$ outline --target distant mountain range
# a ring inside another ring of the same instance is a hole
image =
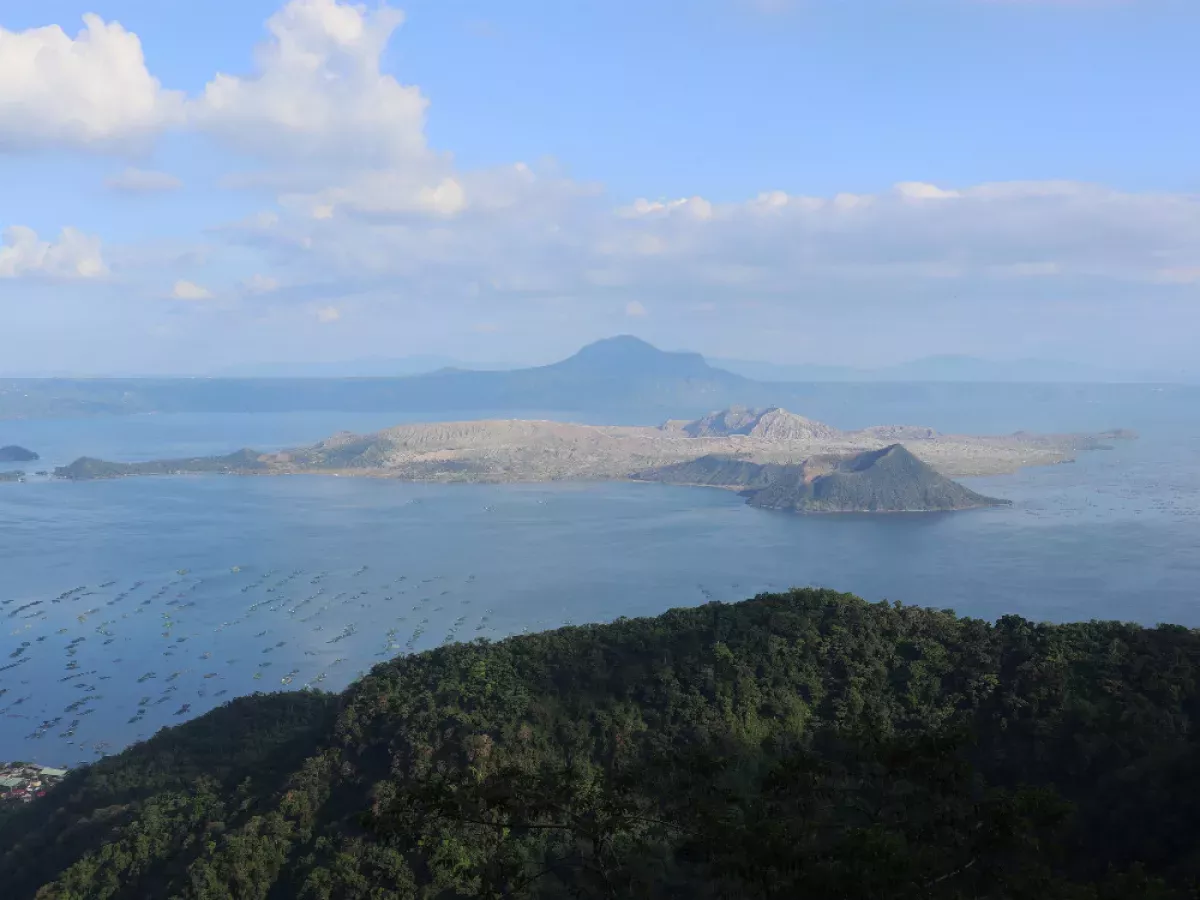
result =
[[[494,371],[520,368],[520,364],[493,362],[467,362],[449,357],[436,355],[413,355],[395,358],[373,357],[348,361],[263,363],[229,367],[216,373],[214,377],[233,378],[295,378],[400,377],[425,374],[448,369]]]
[[[798,364],[793,365],[730,359],[709,359],[713,365],[754,380],[773,382],[941,382],[1034,383],[1156,383],[1189,382],[1197,379],[1184,373],[1120,369],[1041,359],[998,361],[963,355],[934,355],[890,366],[876,368]]]
[[[714,357],[704,357],[709,366],[753,380],[771,382],[987,382],[1012,383],[1153,383],[1187,380],[1182,373],[1160,372],[1115,368],[1033,358],[1007,361],[999,361],[964,355],[943,354],[925,357],[890,366],[865,367],[807,364],[789,364]],[[316,362],[264,363],[230,367],[215,373],[213,377],[246,378],[319,378],[400,377],[429,374],[445,370],[487,371],[510,371],[530,367],[515,363],[465,361],[441,355],[412,355],[394,358],[374,357],[346,361]]]
[[[754,381],[778,383],[882,382],[1027,383],[1122,383],[1189,384],[1200,383],[1200,370],[1191,372],[1104,366],[1031,358],[1006,361],[951,354],[933,355],[889,366],[855,366],[773,362],[660,351],[636,337],[625,335],[596,341],[568,359],[549,365],[531,366],[515,362],[467,361],[438,354],[419,354],[400,357],[369,357],[346,360],[253,363],[227,367],[205,374],[146,375],[135,372],[96,375],[53,372],[28,376],[0,373],[0,382],[46,380],[77,381],[117,380],[166,381],[181,379],[306,379],[399,378],[455,371],[487,372],[528,371],[558,372],[590,366],[634,364],[636,371],[648,366],[661,373],[681,366],[681,360],[689,360],[686,366],[694,373],[700,361],[715,369]]]
[[[25,379],[0,380],[0,418],[151,412],[285,412],[308,410],[427,412],[496,410],[589,410],[598,411],[659,410],[684,414],[747,402],[758,403],[774,389],[708,365],[698,353],[665,353],[638,339],[622,335],[588,345],[569,358],[550,365],[504,371],[446,369],[404,377],[313,378]]]
[[[261,413],[331,410],[343,412],[396,412],[444,415],[484,411],[551,410],[593,413],[616,421],[674,416],[698,416],[712,410],[736,406],[811,408],[819,402],[827,409],[843,409],[867,392],[885,388],[891,401],[906,395],[927,401],[948,390],[969,392],[973,403],[987,395],[988,384],[952,386],[951,370],[957,371],[962,382],[970,381],[968,369],[979,377],[980,368],[967,363],[923,363],[925,368],[893,367],[891,377],[859,382],[829,380],[785,381],[754,378],[713,365],[698,353],[666,352],[632,336],[619,336],[591,343],[567,359],[545,366],[494,371],[447,369],[406,376],[300,377],[0,379],[0,419],[63,417],[131,413]],[[1076,404],[1087,399],[1073,386],[1069,391]],[[920,374],[930,380],[922,385],[914,381]],[[908,380],[894,374],[907,370]]]

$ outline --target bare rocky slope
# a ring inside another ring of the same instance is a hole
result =
[[[939,434],[928,428],[889,426],[845,432],[778,408],[752,410],[735,407],[689,422],[673,420],[657,427],[598,426],[546,421],[508,420],[407,424],[369,435],[339,434],[311,446],[264,455],[248,449],[223,457],[114,464],[88,458],[55,470],[57,476],[70,479],[193,472],[247,474],[335,473],[426,481],[465,481],[482,482],[627,479],[654,468],[716,455],[761,465],[795,465],[815,457],[847,458],[866,451],[881,450],[902,439],[910,453],[946,477],[1007,473],[1022,467],[1067,462],[1081,452],[1103,446],[1103,440],[1124,434],[971,436]]]

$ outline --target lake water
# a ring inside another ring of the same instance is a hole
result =
[[[1084,456],[1078,463],[967,482],[977,490],[1014,500],[1014,507],[940,515],[809,517],[752,509],[731,492],[647,484],[440,486],[317,476],[266,478],[176,477],[77,483],[0,484],[0,756],[70,764],[94,758],[244,693],[305,687],[340,689],[377,661],[442,643],[638,615],[793,586],[818,585],[984,617],[1015,613],[1039,620],[1110,618],[1200,626],[1200,424],[1193,404],[1150,395],[1113,409],[936,407],[804,410],[844,427],[899,420],[972,431],[1127,426],[1142,429],[1143,439]],[[369,430],[403,420],[403,416],[316,413],[272,416],[156,416],[78,421],[0,423],[0,441],[38,449],[47,468],[85,454],[125,460],[295,445],[344,429]]]

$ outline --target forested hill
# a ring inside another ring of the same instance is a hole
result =
[[[1028,898],[1066,900],[1191,897],[1200,868],[1200,765],[1195,724],[1200,713],[1200,633],[1099,622],[1051,627],[1008,616],[992,624],[931,610],[867,602],[826,591],[799,591],[505,640],[447,647],[381,665],[339,697],[299,693],[245,698],[72,775],[49,796],[0,822],[0,884],[5,898],[326,898],[593,897]]]

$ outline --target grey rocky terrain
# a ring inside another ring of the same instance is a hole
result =
[[[269,454],[246,450],[223,457],[116,464],[87,459],[55,471],[59,477],[80,479],[129,475],[204,472],[247,474],[329,473],[426,481],[522,482],[629,479],[654,468],[715,456],[757,464],[794,465],[816,457],[844,458],[887,447],[902,440],[908,451],[942,475],[952,477],[1009,473],[1022,467],[1062,463],[1125,433],[1044,435],[1022,433],[1004,436],[943,435],[924,427],[886,426],[846,432],[779,408],[753,409],[734,407],[691,421],[670,420],[658,427],[586,425],[537,420],[502,420],[407,424],[368,435],[342,433],[310,446]]]

